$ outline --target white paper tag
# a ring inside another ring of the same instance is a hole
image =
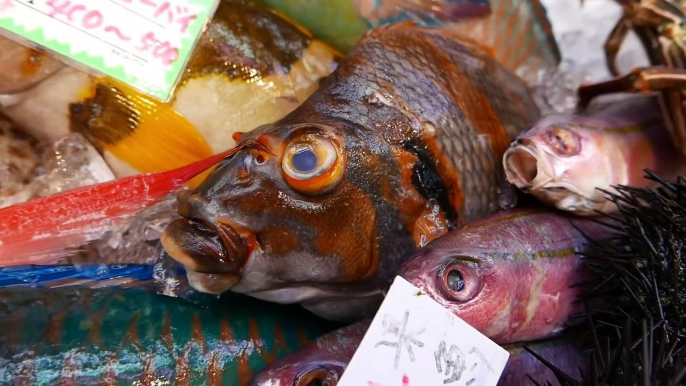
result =
[[[397,276],[366,334],[338,384],[340,386],[431,386],[435,385],[464,386],[493,386],[497,384],[509,358],[510,353],[443,307],[423,292],[402,278]]]
[[[8,31],[17,36],[64,56],[77,63],[119,80],[163,101],[168,100],[202,31],[216,10],[219,0],[0,0],[0,32]]]

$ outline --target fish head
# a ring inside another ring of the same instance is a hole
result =
[[[250,386],[310,386],[314,385],[329,386],[336,386],[343,374],[364,336],[372,321],[366,319],[325,334],[298,351],[273,362],[264,369],[255,374],[251,381]]]
[[[379,175],[392,174],[370,151],[364,131],[347,123],[279,123],[262,126],[240,138],[238,152],[218,165],[198,187],[179,198],[179,212],[183,217],[169,225],[162,237],[163,244],[170,255],[184,265],[191,285],[202,292],[221,293],[229,290],[280,303],[296,303],[317,298],[336,297],[347,301],[351,291],[359,293],[366,291],[380,295],[380,286],[368,284],[365,280],[376,278],[378,269],[377,212],[371,198],[360,186],[360,180],[375,182],[384,178]],[[369,286],[362,290],[356,286],[360,281]]]
[[[273,366],[255,375],[249,385],[252,386],[310,386],[314,385],[329,386],[336,386],[344,371],[348,363],[340,363],[336,361],[329,363],[326,355],[320,358],[308,356],[303,357],[291,355],[285,358],[289,359],[278,366]]]
[[[497,263],[480,251],[447,246],[444,239],[444,243],[429,244],[404,263],[398,274],[454,314],[481,331],[487,330],[491,324],[498,325],[492,322],[499,317],[502,310],[503,295],[513,292],[509,286],[518,278],[514,277],[507,277],[508,271],[499,268]]]
[[[532,194],[541,201],[554,206],[561,210],[569,211],[581,215],[593,214],[607,203],[602,193],[595,188],[609,187],[617,174],[622,172],[623,162],[617,159],[617,151],[606,143],[607,139],[602,132],[585,123],[585,117],[575,116],[551,115],[543,119],[514,142],[505,153],[503,159],[507,180],[524,192]]]

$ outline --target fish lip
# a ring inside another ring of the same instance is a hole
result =
[[[507,149],[503,157],[503,164],[506,176],[509,182],[524,192],[532,189],[533,183],[540,175],[540,170],[538,165],[540,161],[537,149],[530,145],[525,144],[522,142],[518,142]]]
[[[545,164],[540,151],[534,143],[528,140],[519,140],[506,150],[503,156],[503,165],[507,180],[525,193],[541,189],[546,185],[557,180],[553,173],[543,168]]]
[[[213,224],[201,219],[183,217],[170,223],[162,234],[161,241],[164,248],[172,258],[183,265],[187,270],[200,274],[227,276],[231,277],[229,289],[235,285],[240,279],[243,266],[248,258],[248,251],[245,245],[245,241],[231,225],[225,222]]]

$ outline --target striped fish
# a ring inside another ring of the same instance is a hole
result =
[[[246,385],[253,374],[275,360],[293,352],[329,330],[314,318],[290,307],[276,307],[256,301],[246,302],[239,299],[228,301],[210,300],[200,305],[135,289],[122,290],[58,289],[48,291],[2,289],[0,296],[0,385],[15,385],[19,384],[44,385],[70,384],[87,385],[161,384],[168,385]]]
[[[453,30],[418,27],[409,23],[398,23],[370,30],[307,101],[281,120],[255,129],[238,140],[259,142],[262,146],[243,150],[219,164],[203,183],[179,199],[179,214],[183,217],[170,223],[161,239],[167,252],[186,267],[191,284],[198,290],[217,294],[228,290],[282,303],[299,302],[317,314],[334,320],[349,321],[374,314],[382,298],[380,290],[385,282],[394,277],[401,262],[425,243],[448,232],[452,228],[516,204],[516,190],[506,182],[501,158],[512,140],[541,116],[525,82],[494,59],[490,48]],[[506,35],[504,40],[516,43],[518,35]]]

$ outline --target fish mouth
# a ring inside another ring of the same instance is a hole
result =
[[[521,142],[507,149],[503,157],[503,164],[507,180],[521,190],[526,192],[537,190],[555,179],[541,167],[543,163],[540,158],[538,151],[531,146],[527,146]]]
[[[189,218],[181,218],[170,223],[162,235],[161,240],[163,246],[169,255],[184,266],[188,272],[188,278],[192,286],[200,285],[204,292],[216,294],[222,293],[232,288],[241,278],[242,268],[248,257],[248,252],[244,242],[240,235],[231,225],[224,223],[210,224],[201,220]]]

